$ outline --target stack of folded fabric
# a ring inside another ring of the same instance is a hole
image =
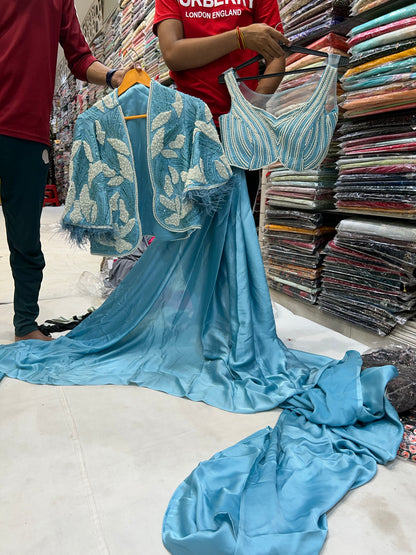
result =
[[[104,34],[105,39],[104,44],[104,63],[107,67],[116,68],[121,67],[123,64],[121,54],[121,45],[122,41],[121,34],[121,23],[122,13],[117,10],[109,20],[105,29]]]
[[[155,8],[154,5],[154,0],[147,0],[144,10],[144,15],[142,31],[143,35],[143,58],[144,68],[151,78],[156,79],[162,82],[169,80],[169,71],[163,59],[159,46],[158,38],[153,34],[153,24]]]
[[[320,213],[279,209],[268,205],[266,212],[266,224],[264,230],[263,258],[270,287],[297,299],[315,303],[321,288],[321,277],[323,257],[322,252],[323,248],[335,233],[335,228],[332,222],[328,222],[329,218]]]
[[[318,300],[320,307],[325,311],[382,335],[390,333],[397,324],[404,324],[416,314],[416,229],[414,225],[387,223],[383,220],[344,219],[338,224],[336,237],[327,245],[324,251],[325,256],[322,285],[322,291]]]
[[[340,177],[336,187],[337,207],[344,211],[362,212],[404,217],[416,214],[415,166],[416,162],[416,134],[414,125],[416,114],[416,83],[414,69],[416,61],[416,3],[394,11],[352,29],[349,38],[350,68],[341,80],[345,93],[342,107],[345,111],[343,124],[340,130],[341,154],[339,162]]]
[[[154,8],[149,5],[150,9],[144,19],[144,27],[143,31],[144,35],[144,64],[146,71],[151,78],[158,79],[159,77],[159,69],[160,53],[158,47],[158,38],[154,35],[153,30]]]
[[[286,36],[294,42],[301,40],[312,40],[317,37],[330,31],[334,26],[343,21],[349,16],[349,0],[278,0],[282,21]]]
[[[416,216],[416,137],[415,133],[416,117],[415,109],[368,117],[355,121],[344,121],[340,128],[340,141],[342,152],[338,163],[339,175],[336,185],[335,194],[337,208],[345,212],[374,214],[404,218]]]
[[[346,111],[345,117],[355,117],[393,110],[416,107],[416,89],[413,69],[415,64],[416,48],[416,3],[410,5],[377,18],[353,28],[350,32],[349,47],[350,59],[349,63],[350,68],[343,77],[343,87],[346,92],[343,107]]]
[[[269,206],[277,206],[297,208],[304,208],[317,210],[330,209],[334,207],[334,188],[337,177],[337,173],[333,165],[325,166],[315,170],[308,170],[301,172],[296,172],[287,169],[280,164],[276,163],[268,168],[265,193],[266,197],[266,201]]]

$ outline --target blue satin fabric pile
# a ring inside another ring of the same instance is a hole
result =
[[[264,429],[200,464],[175,492],[166,511],[162,537],[166,547],[173,555],[306,555],[319,553],[326,536],[327,526],[325,513],[349,490],[365,483],[376,473],[376,464],[394,459],[402,436],[402,427],[396,412],[384,396],[385,385],[397,372],[392,366],[362,370],[358,352],[348,352],[340,362],[324,356],[287,349],[278,338],[258,241],[249,203],[243,170],[235,169],[228,195],[215,213],[202,215],[201,227],[184,239],[164,230],[160,233],[126,277],[101,307],[66,335],[51,342],[27,341],[0,347],[0,371],[10,377],[38,384],[72,385],[113,384],[135,384],[205,403],[233,412],[250,413],[280,407],[284,409],[274,429]]]
[[[373,477],[377,466],[395,458],[403,430],[396,413],[384,395],[385,384],[397,374],[394,367],[371,368],[361,372],[361,360],[358,352],[348,352],[342,361],[285,348],[277,336],[260,252],[242,172],[235,171],[233,192],[217,213],[206,216],[205,224],[186,240],[166,241],[156,239],[123,281],[100,308],[65,336],[50,342],[28,341],[0,347],[0,368],[7,376],[39,384],[136,384],[209,404],[232,412],[251,413],[279,406],[285,408],[274,429],[264,429],[202,463],[177,489],[168,507],[163,528],[163,541],[172,554],[218,555],[317,554],[324,542],[327,528],[325,513],[350,489],[361,485]]]

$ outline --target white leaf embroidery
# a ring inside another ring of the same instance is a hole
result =
[[[165,132],[164,128],[160,128],[155,134],[152,140],[151,147],[151,155],[152,159],[156,157],[157,155],[161,153],[164,147],[164,136]]]
[[[91,200],[89,193],[89,188],[86,183],[82,188],[80,194],[80,203],[81,211],[83,215],[87,221],[92,222],[91,216],[93,215],[91,211],[93,206],[96,205],[95,201]]]
[[[117,228],[118,233],[119,237],[123,238],[130,233],[133,228],[135,224],[135,220],[131,219],[123,226],[116,226]]]
[[[99,121],[100,120],[95,120],[96,135],[97,137],[98,142],[102,145],[104,145],[105,141],[106,135],[105,131],[103,130]]]
[[[180,225],[180,219],[178,214],[174,213],[172,215],[165,219],[165,223],[169,225],[178,226]]]
[[[116,174],[115,170],[109,167],[107,164],[103,163],[102,164],[102,171],[105,177],[114,177]]]
[[[206,104],[205,106],[205,117],[207,122],[210,122],[212,119],[212,114],[208,106]]]
[[[159,195],[159,199],[162,205],[163,205],[167,208],[172,211],[175,211],[176,207],[175,200],[173,199],[168,199],[170,198],[163,196],[165,195]]]
[[[177,184],[179,181],[179,176],[178,172],[174,167],[170,166],[168,166],[168,167],[171,177],[173,184]]]
[[[117,186],[121,185],[124,181],[124,178],[120,176],[117,176],[110,179],[109,180],[107,184],[109,185],[107,186]]]
[[[105,96],[102,100],[105,106],[110,109],[114,107],[116,104],[114,96],[114,93],[110,93],[109,95]]]
[[[197,120],[195,123],[194,137],[198,130],[204,134],[209,138],[214,141],[214,142],[219,143],[219,139],[218,134],[215,127],[212,124],[204,122],[201,120]]]
[[[118,200],[120,196],[119,192],[117,192],[110,198],[109,202],[109,206],[111,210],[112,211],[116,211],[118,206]]]
[[[180,118],[183,108],[183,101],[181,95],[177,92],[176,91],[175,97],[175,101],[172,105],[172,106],[175,110],[177,114],[178,118]]]
[[[166,175],[165,177],[165,181],[164,190],[168,197],[171,197],[174,191],[172,184],[172,181],[169,175]]]
[[[180,218],[182,219],[191,211],[193,207],[191,203],[189,202],[184,202],[182,205],[180,213]]]
[[[128,158],[123,155],[118,153],[117,155],[119,163],[120,168],[120,172],[123,177],[132,182],[134,179],[133,169],[131,164]]]
[[[94,163],[89,166],[88,175],[88,182],[89,186],[91,186],[93,181],[98,174],[102,172],[102,166],[100,161]]]
[[[86,141],[83,141],[83,145],[85,154],[87,158],[90,163],[93,163],[93,157],[91,149],[89,145]]]
[[[95,105],[93,106],[102,112],[106,111],[105,110],[105,107],[102,100],[98,101],[98,102],[94,104]]]
[[[200,159],[200,163],[201,167],[198,165],[195,166],[188,171],[187,177],[186,181],[188,185],[193,182],[204,183],[202,184],[207,184],[207,180],[206,180],[204,172],[202,159]]]
[[[228,167],[226,167],[223,163],[218,160],[215,160],[215,166],[218,173],[222,178],[226,179],[230,177],[231,176]]]
[[[171,117],[171,112],[169,111],[165,111],[167,112],[162,112],[156,116],[152,122],[151,126],[151,130],[153,131],[166,124],[169,120]]]
[[[163,151],[162,149],[162,155],[163,157],[171,159],[172,158],[178,158],[178,156],[176,152],[172,150],[168,149],[164,149]]]
[[[73,224],[77,224],[78,223],[82,220],[82,216],[80,204],[78,200],[74,202],[72,211],[70,215],[70,219]]]
[[[185,143],[185,136],[181,134],[179,134],[174,141],[170,142],[169,144],[169,148],[174,149],[182,149]]]
[[[82,141],[80,140],[75,140],[73,143],[71,151],[71,159],[73,159],[78,151],[82,143]]]
[[[128,146],[122,141],[118,139],[114,138],[108,138],[108,141],[114,149],[122,154],[129,155],[130,153]]]
[[[127,252],[132,249],[133,245],[125,240],[119,237],[117,237],[115,243],[116,252],[121,253]]]
[[[119,212],[121,221],[124,223],[128,222],[130,217],[129,212],[127,211],[125,203],[123,199],[120,199],[119,202]]]

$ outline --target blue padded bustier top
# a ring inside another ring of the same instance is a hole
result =
[[[225,153],[232,166],[250,170],[259,169],[278,161],[291,170],[300,171],[317,168],[326,157],[338,117],[338,107],[336,103],[336,87],[338,71],[339,55],[329,54],[326,67],[313,93],[308,100],[289,108],[280,115],[276,116],[259,107],[251,104],[243,95],[236,80],[234,69],[230,69],[223,75],[231,98],[231,107],[229,113],[219,117],[222,141]],[[279,97],[283,102],[286,92],[279,92],[274,95],[263,95],[267,97],[274,97],[279,103]],[[332,95],[334,99],[334,108],[328,111],[327,106],[328,98]]]

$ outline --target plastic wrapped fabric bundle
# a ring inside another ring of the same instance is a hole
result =
[[[372,29],[416,15],[416,2],[409,5],[399,9],[388,12],[383,15],[354,27],[349,31],[348,36],[353,37],[365,31]]]
[[[390,332],[398,323],[403,324],[416,313],[416,281],[413,275],[416,267],[416,237],[414,227],[376,221],[353,219],[344,219],[338,224],[335,239],[329,243],[325,250],[323,278],[323,290],[318,302],[324,310],[383,335]]]
[[[390,60],[377,66],[352,75],[347,75],[348,71],[341,78],[342,85],[346,90],[348,86],[357,84],[361,80],[370,79],[374,77],[379,77],[388,76],[405,72],[414,72],[416,65],[416,57],[411,55],[410,55],[401,60]]]
[[[370,51],[384,45],[389,45],[404,41],[404,40],[412,38],[416,36],[416,18],[413,18],[414,22],[394,31],[387,33],[378,36],[359,43],[354,46],[350,47],[349,52],[353,55],[366,51]]]
[[[305,28],[307,26],[302,26],[300,30],[291,32],[286,34],[287,38],[294,42],[308,39],[311,40],[315,37],[329,31],[334,28],[337,24],[342,22],[345,18],[338,16],[328,16],[326,17],[321,17],[319,21],[315,21],[314,24]]]
[[[353,48],[358,45],[364,42],[374,38],[379,37],[385,34],[389,34],[393,32],[416,24],[416,16],[413,16],[395,21],[378,27],[375,27],[366,31],[356,34],[348,39],[347,42],[349,48]]]
[[[397,63],[395,62],[405,60],[416,56],[416,48],[412,46],[412,48],[393,54],[375,59],[375,60],[364,63],[351,68],[347,70],[343,77],[345,80],[353,76],[376,69],[381,73],[386,68],[388,72],[392,67],[391,65],[386,65],[390,62]],[[393,65],[393,68],[398,67]],[[380,66],[384,66],[381,69]]]
[[[304,301],[315,303],[321,288],[322,257],[320,253],[325,245],[334,236],[335,228],[327,225],[323,216],[313,213],[306,217],[299,211],[290,217],[286,216],[287,225],[277,224],[267,224],[264,229],[264,256],[266,273],[270,287]],[[270,208],[273,197],[270,190],[266,192],[268,205]]]
[[[416,45],[416,40],[413,34],[411,38],[392,44],[388,44],[353,54],[350,58],[349,63],[350,68],[363,65],[372,61],[376,61],[378,62],[396,54],[413,49]]]
[[[354,82],[350,82],[347,80],[343,83],[343,87],[344,91],[360,91],[366,88],[376,87],[380,86],[384,86],[395,83],[402,83],[413,82],[416,78],[416,73],[397,73],[392,75],[386,74],[378,76],[358,79]]]

